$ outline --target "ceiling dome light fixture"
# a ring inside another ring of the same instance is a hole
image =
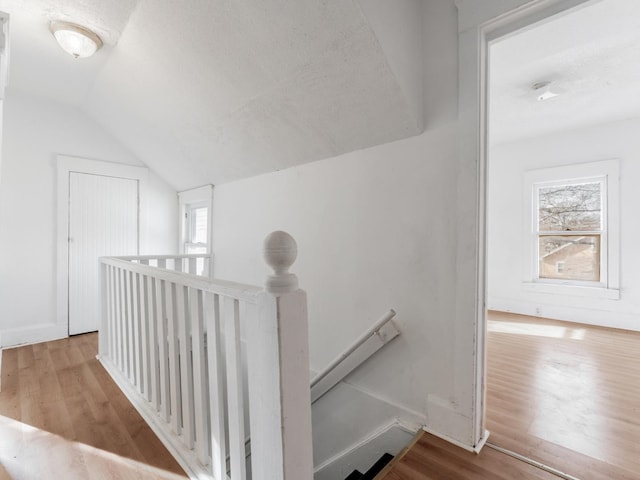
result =
[[[535,92],[537,96],[537,100],[541,101],[550,99],[559,95],[559,94],[552,91],[550,87],[551,83],[550,81],[544,81],[533,84],[531,88]]]
[[[79,25],[62,21],[53,21],[50,25],[50,30],[63,50],[76,58],[84,58],[89,57],[102,47],[103,43],[99,36],[90,30]]]

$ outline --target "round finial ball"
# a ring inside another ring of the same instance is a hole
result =
[[[287,271],[290,266],[294,263],[297,257],[297,245],[295,239],[290,235],[283,231],[275,231],[266,236],[264,243],[264,247],[263,252],[266,263],[277,273],[282,273]]]

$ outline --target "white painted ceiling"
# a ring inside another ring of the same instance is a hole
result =
[[[556,131],[571,129],[627,118],[640,116],[640,0],[600,0],[556,17],[497,41],[490,49],[490,140],[493,145],[546,134]],[[543,81],[552,81],[551,89],[561,95],[544,101],[537,100],[531,85]]]
[[[10,80],[8,94],[14,89],[79,107],[179,190],[207,183],[218,184],[418,134],[421,124],[359,3],[353,0],[195,0],[180,2],[173,0],[0,0],[0,10],[11,14]],[[90,59],[73,59],[58,47],[48,29],[49,20],[68,20],[89,27],[101,36],[106,46]]]

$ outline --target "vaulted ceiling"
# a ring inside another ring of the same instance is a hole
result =
[[[421,27],[420,0],[400,0],[405,18],[385,14],[385,0],[196,0],[179,2],[163,0],[0,0],[0,10],[10,13],[11,46],[9,92],[14,89],[75,106],[99,123],[178,190],[208,183],[222,183],[418,134],[422,127],[420,50],[414,47]],[[48,29],[50,20],[66,20],[92,28],[106,44],[94,57],[76,60],[59,49]]]

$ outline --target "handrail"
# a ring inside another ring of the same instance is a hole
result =
[[[328,366],[314,377],[311,382],[311,386],[312,388],[322,380],[341,363],[368,340],[370,338],[378,333],[380,329],[390,321],[397,313],[391,308],[386,314],[382,316],[379,320],[354,342],[342,353],[335,358]]]
[[[258,295],[262,290],[260,287],[217,279],[210,278],[188,273],[175,271],[147,265],[132,262],[115,257],[101,257],[100,261],[104,264],[125,269],[135,273],[143,274],[174,283],[181,286],[197,288],[201,290],[234,298],[253,304],[257,302]]]
[[[176,259],[205,258],[209,258],[213,256],[212,254],[177,254],[175,255],[149,255],[127,256],[115,256],[109,258],[115,258],[117,259],[130,261],[137,260],[165,260]]]

